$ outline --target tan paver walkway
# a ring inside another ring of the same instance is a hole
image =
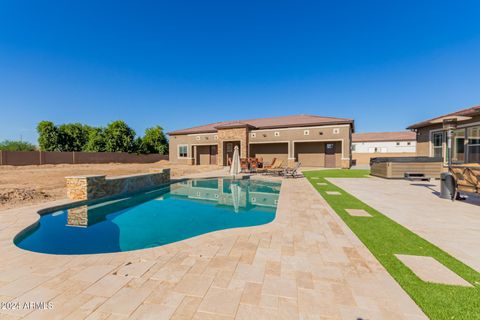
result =
[[[334,178],[328,180],[407,228],[429,241],[476,270],[480,272],[480,198],[471,199],[471,203],[441,199],[437,195],[440,190],[439,181],[423,182],[413,182],[402,180],[392,180],[377,178],[360,179]]]
[[[434,258],[429,256],[420,256],[396,254],[395,256],[403,263],[423,281],[435,283],[473,287],[471,284],[456,274]]]
[[[305,179],[288,179],[283,182],[276,220],[268,225],[220,231],[160,247],[121,253],[75,256],[62,256],[39,254],[21,250],[12,244],[12,238],[19,231],[37,219],[31,208],[0,212],[0,301],[35,301],[52,300],[53,310],[22,310],[12,311],[0,310],[0,318],[53,319],[236,319],[388,319],[426,319],[422,312],[337,216],[327,208],[325,202]]]

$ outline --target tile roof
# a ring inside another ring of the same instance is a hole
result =
[[[480,106],[476,106],[464,109],[447,114],[433,118],[420,122],[411,125],[406,129],[415,129],[431,125],[431,121],[442,118],[446,117],[455,116],[471,116],[480,115]]]
[[[298,127],[311,126],[335,124],[352,124],[355,122],[351,119],[343,118],[326,117],[313,115],[305,115],[296,115],[254,119],[218,122],[169,132],[170,135],[190,134],[201,133],[217,132],[218,129],[227,128],[244,127],[248,127],[256,129],[285,128],[283,127]]]
[[[377,132],[361,133],[357,133],[352,135],[352,142],[362,142],[385,141],[405,141],[416,140],[416,133],[409,131],[403,131],[399,132]]]

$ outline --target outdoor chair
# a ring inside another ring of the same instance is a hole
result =
[[[260,173],[264,173],[268,171],[270,169],[274,168],[277,164],[278,163],[277,158],[273,158],[273,159],[270,165],[265,165],[265,164],[260,168],[257,169],[257,172]]]
[[[244,172],[248,171],[249,169],[249,163],[247,158],[241,158],[240,163],[241,171]]]
[[[284,161],[282,160],[277,160],[274,165],[270,168],[265,171],[265,174],[273,174],[271,175],[279,174],[277,175],[281,174],[282,171],[283,173],[284,167],[283,169],[282,165]]]
[[[281,175],[287,178],[289,177],[296,178],[300,176],[300,173],[298,172],[301,166],[301,162],[297,162],[295,166],[292,168],[288,168],[290,167],[285,168]]]
[[[477,193],[480,194],[480,166],[477,164],[464,164],[466,165],[453,166],[449,169],[455,179],[456,191],[457,192]]]
[[[257,172],[258,166],[258,160],[256,159],[252,159],[252,161],[250,163],[250,172]]]

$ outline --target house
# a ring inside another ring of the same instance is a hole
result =
[[[446,132],[443,128],[443,120],[457,120],[457,128],[453,131],[452,140],[452,163],[460,164],[465,163],[480,163],[480,106],[476,106],[440,116],[414,124],[407,128],[416,132],[417,148],[417,156],[441,157],[447,162],[447,137]]]
[[[356,133],[352,135],[352,153],[353,163],[356,165],[369,165],[371,157],[397,157],[416,156],[416,133],[409,131],[403,131],[401,132],[380,132]]]
[[[216,164],[226,166],[232,157],[235,145],[239,147],[241,158],[251,157],[262,158],[264,162],[270,162],[275,158],[282,160],[285,165],[292,165],[296,162],[301,162],[303,166],[342,168],[349,168],[351,164],[351,136],[354,129],[354,121],[350,119],[308,115],[294,115],[288,116],[231,121],[213,123],[169,132],[170,138],[169,158],[171,162],[196,165],[202,164]]]

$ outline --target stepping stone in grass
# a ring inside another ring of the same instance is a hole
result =
[[[341,195],[341,193],[337,191],[327,191],[326,193],[329,195]]]
[[[358,217],[371,217],[373,216],[366,211],[362,209],[345,209],[347,213],[351,216]]]
[[[320,177],[311,177],[311,179],[316,180],[320,179],[318,178]]]
[[[463,286],[472,287],[472,284],[471,284],[452,271],[431,256],[419,256],[395,254],[396,257],[403,263],[423,281],[442,284]]]
[[[323,182],[319,182],[315,184],[317,184],[317,185],[321,186],[325,186],[328,184]]]

